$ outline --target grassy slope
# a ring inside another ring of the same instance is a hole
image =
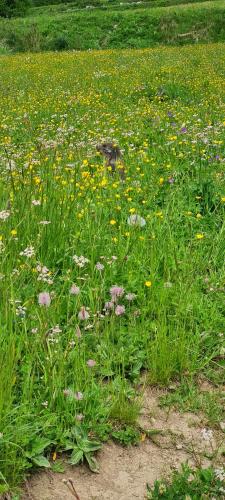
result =
[[[36,51],[43,50],[80,49],[121,48],[132,47],[141,48],[161,44],[182,44],[196,42],[221,41],[225,39],[225,0],[211,2],[206,2],[191,4],[130,10],[105,10],[98,9],[91,11],[78,11],[56,12],[50,15],[43,8],[43,13],[38,9],[39,15],[31,15],[24,19],[0,20],[0,36],[3,45],[19,51],[30,50]]]

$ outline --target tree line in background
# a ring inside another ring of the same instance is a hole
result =
[[[95,6],[103,4],[102,0],[0,0],[0,16],[5,17],[20,16],[25,14],[28,8],[32,6],[51,5],[51,4],[68,3],[72,2],[79,7],[84,7],[88,5],[95,5]],[[115,0],[108,0],[110,4]],[[107,0],[104,0],[105,4]]]
[[[32,5],[30,0],[0,0],[0,16],[7,17],[15,16],[24,15],[28,7]]]

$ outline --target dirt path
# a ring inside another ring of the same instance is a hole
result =
[[[141,500],[145,498],[146,486],[147,482],[151,484],[158,478],[170,475],[172,470],[179,468],[180,464],[187,461],[193,465],[200,464],[207,467],[211,461],[204,456],[217,449],[222,440],[222,432],[213,432],[213,440],[209,443],[203,439],[202,432],[205,426],[204,418],[190,413],[179,413],[159,408],[158,401],[159,391],[148,389],[145,394],[145,400],[143,410],[139,421],[141,426],[145,429],[159,428],[163,430],[162,434],[153,437],[155,442],[147,438],[137,447],[124,448],[112,442],[105,445],[98,455],[98,459],[100,466],[100,474],[92,474],[85,466],[73,467],[66,466],[66,472],[62,474],[53,473],[50,471],[38,473],[31,478],[28,488],[23,496],[23,500],[75,500],[64,480],[72,479],[80,500],[128,500],[137,499]]]

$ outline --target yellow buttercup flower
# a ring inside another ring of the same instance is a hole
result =
[[[110,223],[111,225],[115,225],[116,224],[116,220],[112,219],[111,218]]]
[[[150,281],[145,281],[145,286],[147,287],[151,287],[152,286],[152,282]]]
[[[197,233],[196,235],[196,239],[198,239],[199,240],[204,238],[204,234],[200,233]]]
[[[17,231],[18,230],[15,229],[11,230],[11,234],[12,236],[16,236],[17,235]]]

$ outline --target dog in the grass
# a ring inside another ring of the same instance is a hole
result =
[[[122,153],[119,147],[113,143],[109,143],[105,142],[106,143],[98,144],[96,147],[97,151],[101,153],[105,158],[106,160],[105,164],[106,170],[109,166],[112,173],[118,172],[120,176],[121,180],[125,180],[125,169],[122,158]]]

